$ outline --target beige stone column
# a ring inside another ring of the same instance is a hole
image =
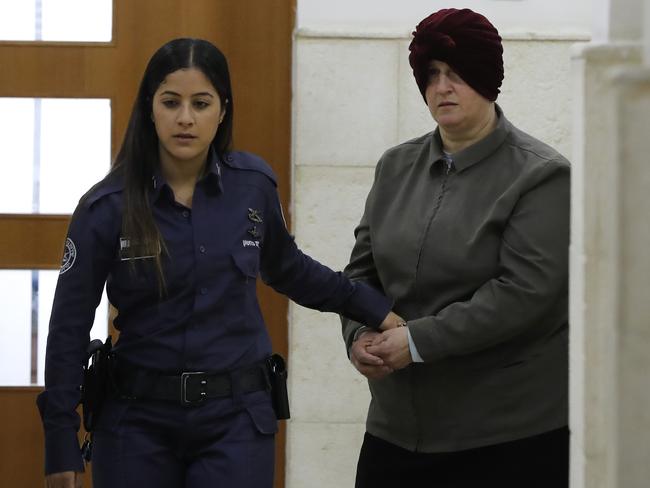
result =
[[[615,75],[613,81],[615,96],[615,119],[618,130],[617,156],[619,161],[618,243],[618,280],[619,298],[618,302],[617,381],[618,418],[617,439],[618,451],[616,477],[617,487],[650,487],[650,245],[650,68],[623,69]]]
[[[650,402],[648,373],[650,366],[650,255],[647,251],[650,241],[650,114],[650,74],[641,68],[641,43],[611,42],[580,47],[573,52],[573,80],[577,103],[574,113],[572,207],[571,282],[570,398],[572,439],[571,454],[571,488],[646,487],[650,478]]]

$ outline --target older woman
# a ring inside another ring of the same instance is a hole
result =
[[[438,127],[430,133],[388,149],[379,161],[346,273],[354,280],[365,281],[383,290],[395,300],[395,311],[406,319],[405,326],[381,334],[343,318],[343,333],[353,365],[368,378],[372,397],[365,436],[358,464],[357,488],[391,486],[560,488],[568,485],[567,355],[568,264],[570,163],[555,150],[511,125],[496,102],[503,77],[502,44],[497,30],[484,16],[469,10],[443,9],[429,16],[416,27],[408,56],[418,87]]]

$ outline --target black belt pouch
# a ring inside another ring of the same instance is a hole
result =
[[[112,339],[110,335],[104,343],[97,339],[93,340],[89,345],[87,351],[87,362],[84,366],[83,384],[82,391],[82,401],[83,424],[87,432],[92,432],[97,424],[97,420],[105,400],[108,388],[109,374],[109,364],[112,346]]]
[[[286,363],[283,357],[278,354],[274,354],[267,359],[273,406],[277,419],[281,420],[290,418],[290,413],[287,386],[287,372]]]

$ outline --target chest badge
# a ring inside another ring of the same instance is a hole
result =
[[[261,235],[260,234],[258,231],[256,226],[251,227],[253,228],[247,230],[248,234],[250,234],[253,238],[257,238]]]
[[[260,211],[255,209],[249,208],[248,209],[248,219],[253,222],[258,223],[262,223],[263,221],[262,217],[260,215]]]

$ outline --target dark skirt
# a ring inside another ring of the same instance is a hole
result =
[[[437,488],[468,488],[487,487],[510,488],[569,488],[569,429],[565,427],[539,435],[510,442],[457,452],[431,453],[412,452],[366,433],[357,466],[356,488],[394,488],[398,486]]]

